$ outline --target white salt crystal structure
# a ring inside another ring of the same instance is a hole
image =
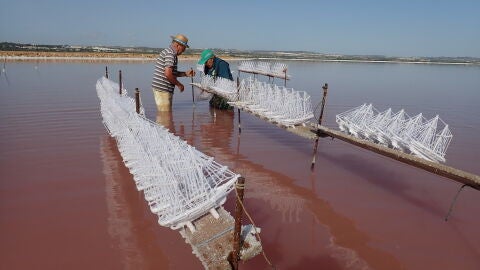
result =
[[[212,84],[211,89],[230,100],[234,99],[237,95],[237,86],[236,82],[231,80],[220,77],[217,77],[214,81],[213,86]]]
[[[208,75],[203,75],[199,86],[209,92],[217,94],[226,98],[231,105],[241,108],[247,109],[271,120],[286,126],[293,126],[304,123],[308,120],[314,117],[312,108],[310,95],[303,91],[297,91],[293,89],[266,83],[250,77],[242,79],[238,87],[235,81],[230,80],[218,77],[214,78]]]
[[[253,61],[241,61],[237,70],[250,73],[256,73],[268,76],[276,77],[281,78],[289,78],[290,76],[286,74],[288,68],[287,64],[274,62],[273,63],[269,62]]]
[[[230,104],[250,110],[266,118],[286,126],[294,126],[305,122],[314,117],[311,102],[311,98],[305,91],[295,91],[294,89],[258,81],[250,77],[241,81],[238,91],[237,100]]]
[[[214,209],[224,203],[227,195],[233,188],[235,182],[239,176],[217,162],[212,158],[200,152],[170,132],[162,126],[144,117],[143,107],[140,114],[136,113],[134,100],[126,95],[127,89],[122,89],[122,95],[118,95],[118,84],[102,76],[97,82],[96,86],[97,94],[100,100],[103,122],[110,135],[116,139],[119,151],[125,163],[132,175],[138,190],[142,190],[152,213],[158,215],[158,221],[160,225],[176,229],[181,228],[185,225],[194,230],[192,221],[209,212],[215,213]]]
[[[447,124],[437,116],[429,120],[425,119],[421,113],[410,118],[403,109],[396,113],[392,113],[390,108],[381,113],[370,104],[364,104],[360,106],[336,115],[336,121],[341,131],[351,134],[357,137],[374,141],[418,156],[424,159],[435,162],[445,162],[445,154],[453,136]]]

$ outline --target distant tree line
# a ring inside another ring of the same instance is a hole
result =
[[[436,63],[464,63],[480,65],[480,58],[468,57],[392,57],[380,55],[352,55],[330,54],[302,51],[276,51],[254,50],[242,50],[214,48],[213,49],[217,55],[233,57],[234,58],[247,58],[267,60],[273,60],[277,59],[292,60],[332,61],[375,61],[379,62],[383,61],[390,62],[413,62]],[[0,51],[27,51],[50,52],[92,52],[115,53],[121,53],[158,54],[164,48],[136,47],[108,46],[85,46],[63,45],[24,44],[8,42],[0,42]],[[199,55],[203,49],[193,48],[185,51],[184,55]]]

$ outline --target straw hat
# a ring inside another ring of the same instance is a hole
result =
[[[169,36],[173,39],[171,40],[174,41],[186,47],[187,48],[189,48],[188,42],[188,38],[184,35],[180,34],[175,35],[177,36]]]

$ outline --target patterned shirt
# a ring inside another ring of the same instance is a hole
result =
[[[178,62],[176,53],[174,49],[170,46],[162,51],[156,60],[152,83],[152,87],[158,90],[163,91],[171,92],[173,93],[175,85],[168,81],[165,75],[165,69],[168,67],[173,67],[173,74],[176,74],[177,70],[177,62]]]

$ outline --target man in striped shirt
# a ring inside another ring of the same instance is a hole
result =
[[[177,65],[178,61],[177,56],[182,54],[188,46],[188,38],[183,35],[179,34],[175,36],[171,36],[172,42],[170,46],[162,51],[156,60],[152,83],[152,88],[158,112],[171,111],[172,107],[172,99],[175,86],[177,86],[182,93],[184,90],[184,85],[177,80],[178,77],[190,77],[195,76],[195,71],[191,70],[186,72],[177,71]]]

